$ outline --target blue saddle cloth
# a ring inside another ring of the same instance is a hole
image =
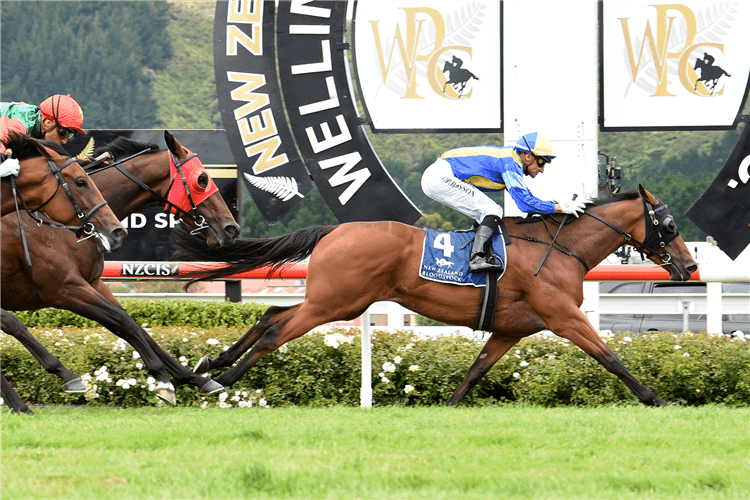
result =
[[[424,241],[421,264],[420,265],[419,276],[428,280],[444,283],[482,287],[486,286],[486,273],[476,274],[469,271],[469,258],[475,232],[440,232],[424,227],[426,233]],[[506,259],[505,243],[501,234],[494,234],[492,242],[493,253],[505,264]],[[505,269],[502,273],[498,275],[498,280],[504,275]]]

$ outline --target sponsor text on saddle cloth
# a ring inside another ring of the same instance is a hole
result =
[[[469,260],[471,244],[466,244],[474,238],[475,232],[440,232],[424,227],[425,233],[419,276],[425,279],[438,282],[481,287],[486,286],[486,273],[476,274],[469,271]],[[505,243],[501,234],[494,234],[492,241],[492,252],[506,265],[506,256]],[[498,280],[504,275],[505,271],[498,275]]]

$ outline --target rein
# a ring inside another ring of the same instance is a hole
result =
[[[69,186],[63,178],[61,174],[62,170],[71,164],[77,161],[75,158],[70,158],[59,167],[51,159],[47,159],[51,169],[58,181],[58,186],[52,196],[39,207],[33,211],[28,208],[25,201],[16,187],[14,177],[10,175],[11,186],[17,213],[20,234],[27,266],[32,268],[32,265],[27,242],[21,219],[20,210],[18,204],[18,199],[20,199],[24,209],[31,218],[36,221],[37,226],[47,225],[52,228],[68,229],[76,230],[76,235],[79,239],[84,234],[88,235],[86,237],[78,240],[80,242],[95,236],[97,233],[96,229],[89,219],[97,210],[107,204],[107,200],[103,200],[90,209],[88,213],[84,213],[79,206],[74,198]],[[42,208],[54,198],[61,187],[72,204],[81,222],[79,226],[64,225],[50,222],[43,220],[36,215],[35,212],[40,212]]]
[[[609,221],[585,208],[583,213],[601,222],[613,229],[625,238],[625,243],[634,246],[641,254],[644,250],[659,257],[663,262],[660,267],[672,265],[672,257],[664,248],[680,234],[676,229],[669,229],[674,220],[668,210],[668,206],[660,201],[656,205],[652,205],[643,198],[646,228],[646,236],[643,242],[634,239],[631,234],[627,233]],[[537,238],[511,235],[511,237],[531,242],[539,243],[550,246],[534,274],[535,275],[539,272],[550,252],[553,248],[568,256],[575,258],[583,266],[588,274],[590,267],[579,257],[566,248],[555,245],[555,241],[567,219],[567,214],[563,219],[551,243],[539,240]],[[546,228],[546,219],[543,220]],[[651,219],[651,225],[647,220]]]
[[[197,227],[191,230],[191,234],[196,234],[202,230],[209,227],[206,223],[205,218],[198,213],[198,209],[192,198],[189,188],[182,166],[198,154],[193,153],[189,154],[181,163],[171,150],[169,153],[176,168],[182,179],[185,192],[191,204],[191,208],[186,210],[169,201],[168,197],[174,187],[174,182],[177,177],[177,173],[172,179],[168,188],[166,197],[164,197],[124,168],[122,164],[151,151],[151,147],[125,158],[105,165],[88,173],[92,175],[114,167],[140,188],[152,194],[165,204],[165,208],[170,207],[180,217],[186,215],[191,218]],[[84,167],[84,170],[88,171],[105,161],[105,159],[99,159]]]

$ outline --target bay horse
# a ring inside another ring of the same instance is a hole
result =
[[[33,310],[48,307],[66,309],[98,322],[129,343],[139,352],[148,371],[159,383],[156,390],[157,396],[172,404],[176,403],[173,386],[167,374],[171,374],[179,384],[190,383],[204,393],[212,393],[224,389],[219,384],[193,373],[161,349],[158,345],[122,307],[101,278],[104,267],[103,255],[92,245],[79,244],[69,236],[52,234],[48,229],[36,226],[27,216],[22,222],[28,233],[32,255],[41,264],[29,270],[22,265],[19,241],[5,236],[0,240],[2,264],[2,287],[0,291],[3,308],[10,310]],[[229,244],[239,236],[240,229],[219,192],[215,191],[203,199],[215,185],[198,158],[165,131],[166,151],[160,151],[157,145],[120,138],[94,152],[97,156],[106,151],[115,159],[130,158],[116,166],[108,166],[89,173],[119,218],[124,218],[142,208],[163,204],[177,213],[194,234],[202,233],[204,244],[215,246]],[[43,348],[22,323],[6,311],[2,311],[2,329],[20,340],[45,367],[47,371],[62,377],[67,392],[85,392],[85,387],[79,378]],[[2,233],[10,235],[17,231],[17,221],[11,217],[2,217]],[[10,402],[12,388],[3,378],[3,397]]]
[[[243,337],[215,359],[203,358],[195,368],[196,373],[231,366],[250,348],[249,353],[234,367],[215,377],[215,381],[229,387],[268,353],[322,324],[334,321],[356,319],[375,301],[393,301],[419,314],[445,323],[474,327],[479,308],[481,289],[469,286],[458,286],[425,280],[418,275],[425,236],[422,229],[395,222],[362,222],[306,228],[277,238],[239,240],[232,245],[215,250],[203,249],[189,236],[181,234],[175,258],[227,262],[226,266],[213,270],[200,271],[187,286],[199,280],[214,279],[268,265],[272,269],[309,257],[306,291],[304,302],[293,306],[271,307]],[[697,266],[679,234],[667,207],[640,185],[638,190],[606,195],[589,203],[583,215],[562,227],[554,247],[538,275],[533,274],[551,245],[550,225],[566,223],[555,216],[504,219],[513,243],[507,247],[508,265],[504,276],[498,283],[498,295],[491,335],[460,385],[446,403],[455,406],[503,355],[522,338],[546,329],[573,342],[618,377],[647,405],[663,405],[664,401],[635,379],[605,343],[580,309],[583,299],[583,282],[585,274],[623,244],[635,245],[657,264],[668,268],[671,281],[688,280]]]
[[[100,244],[102,251],[113,251],[119,249],[128,232],[107,205],[99,190],[80,165],[74,158],[70,158],[56,142],[39,140],[15,131],[9,131],[3,142],[12,152],[12,157],[19,160],[21,167],[17,176],[2,179],[1,208],[3,216],[18,210],[30,212],[44,211],[56,223],[62,224],[67,229],[96,237]]]

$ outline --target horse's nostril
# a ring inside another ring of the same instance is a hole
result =
[[[686,267],[686,270],[691,273],[691,274],[695,272],[698,268],[697,264],[694,263]]]
[[[111,235],[118,240],[123,239],[128,235],[128,231],[123,227],[119,227],[119,228],[114,229],[111,231]]]

